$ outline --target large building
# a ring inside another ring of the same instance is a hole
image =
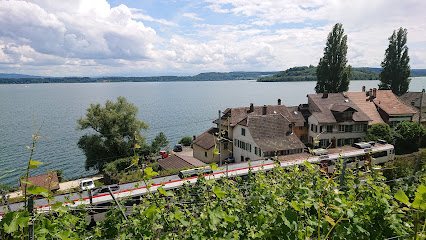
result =
[[[360,108],[343,93],[325,93],[321,94],[308,94],[308,101],[309,109],[312,114],[308,119],[309,129],[309,137],[308,141],[312,146],[327,147],[339,147],[345,145],[350,145],[360,140],[365,134],[369,123],[373,120],[365,114]]]

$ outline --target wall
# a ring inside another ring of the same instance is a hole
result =
[[[233,155],[236,161],[237,162],[241,162],[241,157],[242,155],[244,159],[247,157],[251,160],[261,159],[261,156],[255,155],[255,147],[259,148],[258,147],[254,141],[250,133],[248,128],[240,125],[238,125],[234,127],[233,132],[234,142],[233,151]],[[251,153],[249,150],[245,150],[236,146],[235,145],[236,139],[252,145]],[[245,136],[241,135],[241,129],[245,127]],[[263,153],[262,151],[262,155],[263,157]]]

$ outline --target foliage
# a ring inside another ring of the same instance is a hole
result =
[[[162,132],[161,132],[156,135],[156,137],[152,140],[151,145],[152,153],[157,154],[163,148],[168,147],[169,143],[164,133]]]
[[[426,163],[426,148],[420,150],[420,151],[416,153],[401,155],[396,156],[395,161],[387,162],[384,166],[383,171],[383,175],[387,180],[391,180],[411,176],[413,172],[415,164],[419,157],[422,159],[419,163],[418,169],[422,169],[422,168]],[[390,186],[394,186],[395,184],[391,182]]]
[[[418,150],[419,146],[419,138],[425,135],[426,131],[424,127],[415,122],[404,121],[400,123],[396,126],[394,135],[395,141],[395,150],[397,154],[401,154],[414,152]]]
[[[58,170],[54,170],[51,172],[56,172],[58,179],[58,180],[60,183],[65,181],[65,179],[63,174],[63,170],[57,169]]]
[[[389,39],[389,45],[385,53],[385,57],[381,64],[383,70],[380,74],[380,80],[379,89],[383,89],[392,90],[393,93],[399,96],[403,94],[408,91],[409,87],[410,79],[409,80],[410,73],[410,69],[408,52],[407,41],[407,29],[400,28],[397,33],[395,30],[392,35]]]
[[[316,76],[317,67],[311,66],[294,67],[278,73],[272,76],[263,77],[256,80],[259,82],[280,82],[303,81],[317,81],[317,74]],[[350,80],[375,80],[379,79],[379,74],[373,71],[368,68],[351,68],[351,73]]]
[[[184,136],[186,137],[182,137],[181,140],[178,141],[178,143],[183,145],[184,146],[191,146],[192,142],[192,138],[188,136]]]
[[[316,73],[317,77],[317,84],[315,88],[317,93],[322,93],[326,91],[330,93],[334,93],[347,91],[349,87],[350,78],[351,74],[351,66],[346,66],[347,62],[346,56],[347,52],[347,35],[344,35],[344,31],[342,24],[338,23],[334,25],[332,32],[329,33],[326,45],[324,49],[324,55],[319,61]]]
[[[375,123],[377,124],[373,124],[367,131],[365,138],[366,141],[377,141],[378,139],[385,140],[388,142],[391,142],[392,140],[392,132],[388,124],[384,123]]]
[[[116,103],[109,101],[106,102],[104,107],[99,104],[91,104],[87,110],[86,117],[77,119],[78,126],[77,129],[82,130],[91,129],[94,133],[83,135],[78,142],[78,147],[83,150],[86,156],[86,162],[85,167],[87,170],[93,168],[102,171],[105,164],[119,158],[130,156],[133,154],[133,147],[135,144],[140,145],[144,145],[146,139],[139,133],[143,129],[149,128],[145,123],[137,119],[136,116],[138,111],[137,107],[130,103],[123,97],[118,97]]]

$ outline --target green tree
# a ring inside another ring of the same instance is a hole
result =
[[[152,140],[151,145],[152,152],[155,154],[156,153],[162,148],[166,147],[170,144],[169,143],[164,133],[163,132],[159,132],[156,137]]]
[[[407,29],[400,28],[397,33],[395,30],[392,35],[389,39],[389,45],[385,52],[385,57],[381,64],[383,70],[381,71],[380,76],[380,80],[379,89],[388,90],[392,90],[393,93],[399,96],[403,94],[408,91],[409,86],[411,79],[409,78],[410,74],[410,69],[407,43]]]
[[[145,145],[145,138],[139,133],[143,129],[147,129],[148,125],[136,118],[138,110],[137,107],[130,103],[123,97],[118,97],[117,102],[107,101],[104,106],[97,104],[91,104],[87,111],[85,118],[80,117],[77,121],[78,125],[76,129],[83,130],[89,129],[93,131],[81,137],[78,142],[78,147],[83,150],[86,156],[86,160],[85,167],[87,170],[92,168],[101,171],[105,163],[111,162],[117,159],[133,155],[133,152],[135,144],[141,145]]]
[[[192,138],[188,136],[184,136],[186,137],[182,137],[182,139],[178,141],[178,143],[183,145],[184,146],[190,146],[192,143]]]
[[[329,33],[326,45],[324,49],[324,56],[320,60],[317,69],[316,73],[317,77],[317,84],[315,88],[317,93],[322,93],[326,91],[330,93],[335,93],[340,92],[347,91],[349,86],[351,71],[351,66],[346,66],[347,64],[346,53],[347,55],[347,35],[344,34],[344,30],[341,23],[334,24],[333,30]]]
[[[384,123],[375,123],[377,124],[373,124],[367,131],[365,139],[367,141],[377,141],[378,139],[385,140],[388,142],[391,142],[392,138],[392,132],[388,124]]]
[[[397,154],[411,153],[418,150],[419,144],[419,138],[425,135],[426,131],[424,127],[415,122],[404,121],[398,124],[395,129],[395,150]]]

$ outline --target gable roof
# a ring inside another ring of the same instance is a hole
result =
[[[305,125],[305,123],[306,121],[304,117],[302,112],[300,111],[298,106],[290,106],[292,107],[287,107],[290,114],[294,120],[294,123],[296,127],[306,126]]]
[[[193,144],[195,144],[202,148],[207,150],[215,146],[216,140],[217,138],[218,128],[216,128],[212,127],[202,134],[196,138],[193,142]]]
[[[369,122],[369,126],[370,125],[378,123],[384,123],[384,122],[376,108],[375,104],[371,101],[370,101],[368,96],[366,96],[366,92],[346,92],[346,94],[352,102],[353,102],[373,121]]]
[[[389,115],[414,115],[416,112],[408,107],[397,98],[394,93],[390,90],[377,90],[376,95],[376,96],[373,101],[376,105],[376,106],[380,108]]]
[[[159,165],[164,169],[175,169],[190,168],[202,166],[205,166],[206,164],[195,158],[190,156],[187,156],[179,154],[175,154],[163,159],[158,161]]]
[[[406,93],[405,93],[401,96],[398,98],[408,106],[412,106],[412,103],[414,103],[413,107],[420,108],[420,101],[422,93],[423,92],[408,92]],[[423,93],[422,105],[422,109],[426,107],[426,93]]]
[[[337,121],[331,110],[339,110],[339,112],[348,110],[348,109],[352,108],[352,111],[355,111],[353,115],[353,121],[358,122],[372,121],[372,119],[368,116],[352,101],[345,95],[342,93],[329,93],[327,97],[323,98],[323,94],[307,94],[310,103],[312,103],[320,110],[312,113],[312,115],[321,123],[333,123],[337,122]]]
[[[291,132],[291,122],[285,117],[281,114],[272,114],[268,115],[249,115],[247,118],[247,125],[251,135],[256,144],[265,152],[268,151],[276,151],[294,149],[305,148],[305,145],[299,140],[295,134]]]
[[[51,172],[48,174],[46,174],[34,176],[28,178],[28,182],[31,182],[31,184],[28,184],[27,187],[32,186],[39,186],[49,190],[58,190],[59,188],[59,181],[56,172]],[[21,183],[20,181],[22,191],[24,191],[25,185],[22,181],[22,180],[26,180],[22,178]]]

